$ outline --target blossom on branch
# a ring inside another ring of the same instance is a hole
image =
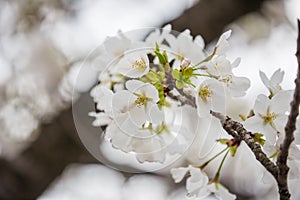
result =
[[[209,181],[209,179],[206,173],[201,170],[200,168],[189,165],[188,167],[183,167],[175,168],[171,169],[171,174],[176,184],[182,181],[187,174],[189,174],[189,178],[187,178],[186,183],[187,196],[198,199],[204,199],[210,195],[210,194],[214,194],[218,199],[223,200],[231,200],[236,199],[236,196],[232,194],[221,184],[217,182],[213,181]]]
[[[289,108],[289,104],[292,98],[292,91],[281,91],[276,94],[271,100],[266,96],[262,94],[258,96],[254,106],[254,116],[246,120],[245,125],[246,129],[254,132],[263,133],[265,136],[267,141],[271,144],[275,144],[277,139],[284,131],[284,127],[287,121],[287,116],[286,112],[288,112]]]

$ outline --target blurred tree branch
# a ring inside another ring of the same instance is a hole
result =
[[[0,199],[34,199],[39,196],[56,177],[60,175],[64,168],[69,164],[75,162],[97,162],[85,149],[79,140],[76,131],[73,120],[72,109],[68,110],[60,114],[51,124],[43,125],[41,134],[37,140],[28,148],[16,158],[12,161],[0,160]],[[191,29],[194,34],[202,34],[207,44],[221,34],[224,27],[235,20],[239,17],[248,13],[259,9],[265,0],[255,0],[251,1],[243,0],[201,0],[198,4],[184,12],[183,15],[170,22],[173,26],[173,30],[181,31],[187,28]]]
[[[242,16],[246,14],[254,11],[258,11],[261,7],[263,3],[271,0],[254,0],[250,1],[246,0],[200,0],[199,3],[187,10],[180,16],[176,19],[171,22],[173,30],[179,31],[180,32],[187,28],[192,29],[192,35],[202,35],[206,43],[209,43],[220,35],[221,35],[225,27],[232,22]]]

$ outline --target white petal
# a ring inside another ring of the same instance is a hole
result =
[[[259,74],[262,81],[264,85],[268,88],[270,87],[270,82],[265,73],[261,71],[259,71]]]
[[[279,114],[281,115],[277,115],[275,119],[274,118],[273,122],[276,128],[276,130],[280,132],[280,133],[284,133],[284,129],[287,121],[288,120],[288,116],[284,114]]]
[[[234,200],[236,199],[236,195],[233,194],[228,191],[223,185],[219,184],[219,187],[217,191],[216,189],[215,196],[221,200]],[[214,185],[210,186],[213,187],[213,186]]]
[[[205,45],[204,39],[201,37],[203,36],[197,35],[194,40],[194,43],[198,45],[199,47],[203,49]]]
[[[248,78],[244,77],[234,77],[236,76],[232,77],[232,82],[229,87],[230,87],[230,92],[232,96],[236,97],[240,97],[245,95],[246,94],[246,90],[248,90],[250,86],[250,80]]]
[[[229,46],[228,38],[229,38],[231,34],[231,30],[230,30],[226,32],[221,35],[218,41],[216,46],[217,48],[216,54],[219,55],[220,55],[224,54],[227,50]]]
[[[152,99],[153,102],[157,103],[159,101],[159,97],[157,89],[151,84],[148,83],[144,85],[145,86],[141,88],[141,92],[147,96],[147,97]]]
[[[129,120],[137,127],[141,128],[142,125],[146,122],[147,118],[146,114],[145,109],[142,105],[142,107],[136,106],[132,108],[129,113],[129,118],[130,118]]]
[[[112,99],[113,113],[115,115],[119,113],[121,113],[128,112],[128,111],[134,104],[134,95],[128,91],[127,90],[124,90],[117,92],[114,94]]]
[[[234,68],[238,67],[238,66],[241,62],[241,58],[239,57],[237,58],[233,61],[231,65],[233,69]]]
[[[146,83],[143,82],[138,80],[129,80],[125,83],[127,84],[125,85],[128,90],[133,93],[137,93],[140,94],[140,89],[145,86]]]
[[[290,169],[288,174],[288,178],[289,180],[293,180],[294,178],[294,180],[299,178],[299,171],[300,163],[294,160],[289,160],[287,161],[287,165],[288,165]]]
[[[188,168],[181,167],[179,168],[172,168],[171,171],[172,178],[174,179],[175,183],[177,183],[181,182],[183,178],[184,178],[188,171]]]
[[[158,108],[160,107],[156,106],[158,105],[151,102],[148,102],[146,106],[147,119],[148,121],[153,123],[156,124],[161,124],[163,122],[164,118],[164,112]]]
[[[94,117],[95,117],[95,119],[92,124],[94,126],[102,126],[110,124],[110,123],[112,120],[108,114],[107,113],[99,112],[101,113],[91,112],[90,111],[89,116]]]
[[[111,110],[112,108],[112,100],[113,92],[109,89],[107,87],[100,85],[98,85],[91,90],[91,95],[94,99],[94,100],[97,104],[97,109],[106,111],[107,112]]]
[[[270,105],[270,107],[271,111],[276,113],[277,114],[283,114],[289,111],[290,111],[290,103],[292,100],[293,95],[293,91],[292,90],[288,90],[286,91],[281,91],[276,94],[272,99]]]
[[[263,126],[264,130],[262,132],[266,138],[266,141],[270,143],[271,144],[275,144],[276,142],[276,135],[277,131],[272,127],[268,124]]]
[[[263,129],[264,131],[263,124],[263,120],[258,116],[256,115],[248,119],[244,122],[244,127],[248,130],[254,132],[258,132],[262,133]]]
[[[300,162],[300,152],[299,147],[298,147],[294,144],[292,144],[290,148],[289,158],[290,156],[292,159],[299,160]]]
[[[274,72],[270,79],[270,82],[273,84],[279,85],[282,81],[283,80],[284,72],[283,70],[282,72],[280,68]]]
[[[260,114],[264,115],[268,112],[267,111],[270,101],[268,97],[262,94],[260,94],[257,98],[255,102],[254,109],[254,111],[256,115]]]

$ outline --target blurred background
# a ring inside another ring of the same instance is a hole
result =
[[[269,77],[278,67],[285,71],[283,85],[285,89],[292,88],[297,64],[295,57],[297,32],[296,22],[300,14],[300,2],[296,0],[180,0],[175,1],[169,0],[76,0],[0,0],[0,195],[0,199],[95,199],[108,200],[145,199],[147,191],[153,200],[183,198],[182,188],[177,188],[165,177],[153,175],[136,175],[129,178],[129,174],[123,174],[103,166],[83,146],[77,134],[73,119],[72,104],[85,102],[91,88],[97,81],[97,75],[90,71],[84,71],[84,78],[76,81],[82,63],[90,52],[103,42],[107,35],[115,35],[118,30],[127,31],[138,28],[153,27],[161,27],[165,24],[171,23],[175,31],[190,29],[193,36],[202,34],[209,50],[224,30],[232,29],[231,48],[228,53],[229,58],[241,57],[242,61],[235,74],[250,77],[251,87],[246,97],[234,105],[232,114],[246,113],[253,104],[257,94],[267,92],[259,78],[259,70],[264,71]],[[87,112],[82,118],[88,118]]]

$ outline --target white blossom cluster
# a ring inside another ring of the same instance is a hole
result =
[[[269,95],[262,94],[258,95],[253,108],[253,114],[247,118],[244,124],[246,129],[255,133],[263,134],[265,141],[263,148],[267,155],[275,162],[285,135],[285,126],[288,119],[288,115],[290,111],[290,103],[292,100],[293,94],[293,90],[284,90],[280,85],[283,79],[284,73],[280,68],[274,72],[269,79],[264,72],[260,71],[260,77],[263,83],[268,90],[269,91]],[[299,146],[300,142],[299,137],[299,129],[297,129],[295,133],[295,142],[292,143],[291,146],[288,159],[288,164],[290,168],[289,178],[296,178],[299,176],[300,160],[300,151]],[[297,124],[298,128],[300,124],[300,120],[298,118]]]
[[[93,125],[103,128],[106,140],[110,142],[113,147],[128,153],[134,153],[140,162],[164,162],[169,155],[184,153],[181,145],[186,146],[193,134],[186,131],[184,123],[176,124],[172,116],[176,115],[175,109],[191,106],[197,108],[198,118],[209,117],[212,110],[225,114],[227,102],[232,98],[244,96],[246,91],[251,86],[248,78],[235,76],[232,70],[240,64],[239,58],[232,62],[227,59],[226,52],[229,46],[228,39],[232,31],[226,32],[221,36],[212,52],[208,55],[204,51],[204,42],[201,36],[192,37],[188,29],[175,37],[171,30],[171,26],[167,25],[161,30],[156,30],[150,33],[143,42],[130,39],[125,33],[120,32],[114,37],[108,37],[99,49],[101,54],[97,59],[98,67],[102,72],[99,76],[99,83],[92,89],[91,93],[97,109],[89,115],[95,118]],[[199,179],[204,183],[191,190],[188,183],[187,190],[198,198],[214,193],[219,199],[228,195],[227,199],[232,199],[236,196],[230,194],[217,180],[214,184],[209,184],[209,180],[201,170],[197,169]],[[197,191],[202,188],[204,192]]]

